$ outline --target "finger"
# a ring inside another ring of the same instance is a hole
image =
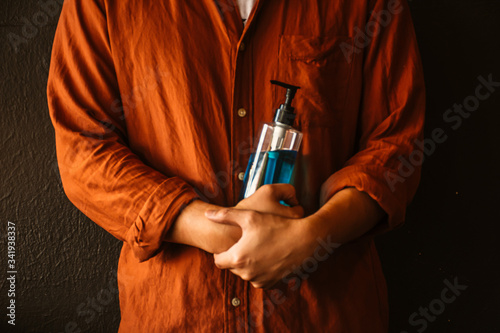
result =
[[[275,199],[275,201],[283,201],[289,205],[294,206],[299,204],[296,196],[296,192],[294,186],[290,184],[286,184],[271,184],[262,186],[263,191],[267,191],[269,195]]]
[[[304,217],[304,210],[302,206],[298,205],[293,207],[288,207],[287,209],[291,212],[290,216],[293,218],[300,218]]]
[[[226,209],[214,210],[208,210],[205,212],[205,216],[212,221],[219,223],[226,224],[231,224],[240,226],[242,229],[246,222],[248,217],[247,216],[248,212],[244,210],[225,208]]]
[[[278,202],[272,204],[272,210],[270,213],[275,215],[279,215],[283,217],[295,219],[302,218],[304,215],[304,211],[302,207],[298,205],[297,206],[289,207],[291,206],[286,206]]]
[[[253,281],[250,281],[250,282],[254,288],[266,289],[270,289],[276,285],[279,281],[280,280],[272,280],[258,279],[258,278]]]
[[[251,237],[248,236],[248,233],[243,233],[242,237],[230,248],[226,251],[218,254],[214,254],[214,261],[216,266],[221,269],[229,269],[233,271],[238,276],[238,269],[246,267],[249,261],[244,258],[249,258],[244,255],[252,251]]]
[[[233,261],[232,256],[229,248],[229,250],[218,254],[214,254],[214,262],[216,266],[220,269],[229,269],[233,268]]]
[[[259,281],[260,282],[250,282],[253,287],[257,289],[263,288],[264,285]]]
[[[242,265],[242,260],[238,259],[241,258],[236,254],[240,253],[241,244],[242,242],[242,238],[237,242],[231,248],[224,252],[218,254],[214,254],[214,262],[216,266],[220,269],[228,269],[232,270],[238,268]]]

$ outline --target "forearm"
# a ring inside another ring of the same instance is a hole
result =
[[[222,207],[204,202],[200,200],[195,200],[184,209],[178,217],[169,231],[165,240],[171,242],[184,244],[196,247],[211,253],[218,253],[226,251],[240,239],[242,232],[241,228],[237,224],[221,223],[217,223],[212,220],[207,218],[205,214],[208,211],[216,211],[222,209]],[[293,186],[285,184],[263,185],[256,194],[239,202],[234,208],[240,210],[249,210],[264,213],[269,213],[290,218],[301,218],[303,215],[303,209],[298,204]],[[280,204],[280,201],[284,201],[293,206],[291,207]]]
[[[228,249],[238,240],[241,235],[241,229],[233,225],[226,225],[213,222],[205,217],[205,211],[219,209],[222,207],[207,203],[200,200],[196,200],[185,207],[172,226],[166,236],[165,241],[170,242],[188,245],[199,248],[210,253],[219,253]]]
[[[216,265],[222,269],[229,269],[233,273],[250,282],[257,288],[268,288],[288,274],[316,251],[318,247],[318,238],[330,244],[335,243],[346,243],[359,237],[374,227],[381,219],[385,213],[373,199],[365,193],[352,188],[348,188],[338,192],[319,210],[314,214],[305,218],[299,218],[291,216],[284,217],[271,213],[259,213],[249,210],[227,209],[209,214],[211,219],[220,223],[232,223],[241,226],[243,233],[237,245],[222,253],[214,256]],[[265,191],[258,190],[254,195],[259,195],[255,201],[270,199]]]
[[[377,202],[364,192],[359,191],[354,188],[345,188],[334,195],[314,214],[308,217],[304,226],[311,241],[316,242],[317,238],[323,238],[330,237],[331,241],[337,243],[346,243],[356,239],[369,231],[379,223],[386,213],[380,207]]]

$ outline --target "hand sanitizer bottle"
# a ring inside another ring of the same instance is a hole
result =
[[[276,111],[273,122],[263,124],[256,146],[255,151],[250,157],[244,179],[244,183],[240,195],[240,200],[248,197],[254,193],[259,187],[265,184],[286,183],[290,183],[295,161],[302,139],[303,134],[292,127],[295,117],[294,109],[291,104],[296,92],[300,87],[295,86],[273,80],[271,83],[286,88],[286,95],[285,102]]]

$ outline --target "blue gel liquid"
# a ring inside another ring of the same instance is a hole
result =
[[[264,170],[264,176],[262,182],[258,185],[259,187],[266,184],[290,183],[294,167],[297,151],[289,150],[275,150],[277,151],[272,151],[260,153],[258,164],[267,163],[263,166]],[[248,178],[250,170],[255,158],[255,152],[250,157],[244,179],[244,184],[240,193],[240,200],[244,199],[244,196],[248,182]],[[281,203],[286,205],[283,201]],[[267,158],[264,156],[267,155]]]

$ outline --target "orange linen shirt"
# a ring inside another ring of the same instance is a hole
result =
[[[304,0],[258,0],[244,27],[234,0],[178,0],[164,1],[72,0],[65,1],[55,37],[48,83],[48,101],[56,138],[57,156],[64,189],[69,199],[87,216],[124,243],[117,268],[121,314],[120,332],[386,332],[388,320],[386,285],[371,235],[342,246],[317,265],[312,262],[280,289],[258,290],[232,273],[215,267],[213,255],[196,248],[163,241],[183,207],[198,197],[222,206],[235,206],[242,183],[237,175],[245,170],[260,123],[271,121],[276,107],[283,101],[284,91],[269,84],[272,78],[301,87],[295,98],[296,127],[305,134],[296,165],[294,180],[300,201],[308,215],[318,210],[322,203],[344,187],[354,187],[371,195],[389,215],[371,234],[397,227],[404,221],[405,208],[415,193],[420,174],[419,161],[411,170],[399,169],[402,160],[410,161],[410,154],[420,149],[413,142],[421,137],[425,102],[422,70],[408,4],[403,0],[366,0],[344,1]]]

